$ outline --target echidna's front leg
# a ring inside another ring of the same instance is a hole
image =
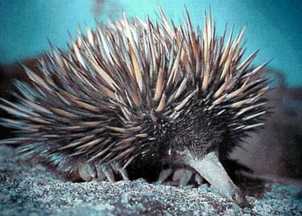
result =
[[[205,179],[224,196],[240,204],[245,201],[244,197],[240,190],[233,182],[229,176],[220,162],[215,152],[211,152],[206,155],[202,158],[197,158],[191,155],[190,153],[186,154],[185,163],[194,169]]]
[[[166,181],[172,174],[173,173],[173,169],[172,168],[169,168],[161,170],[157,181],[158,183],[162,183]]]
[[[158,183],[169,182],[169,180],[172,181],[173,185],[184,186],[188,185],[189,184],[191,180],[198,185],[201,185],[202,183],[202,179],[199,174],[192,170],[188,168],[182,167],[180,168],[170,168],[164,169],[161,171],[157,181]]]
[[[126,169],[122,167],[119,163],[116,162],[111,165],[113,167],[113,171],[114,170],[121,176],[123,180],[129,180],[128,174]]]
[[[129,180],[128,175],[126,170],[124,169],[117,163],[104,164],[94,165],[87,163],[80,163],[78,167],[78,171],[77,171],[79,179],[85,181],[90,181],[96,179],[101,180],[99,181],[107,180],[111,182],[115,182],[120,179],[125,180]]]
[[[93,165],[92,165],[88,163],[80,163],[78,166],[76,178],[85,181],[90,181],[94,179],[96,179],[97,174],[96,170]]]
[[[193,175],[193,174],[192,170],[190,170],[183,168],[179,168],[181,169],[177,169],[174,173],[172,179],[173,181],[178,182],[179,186],[184,186],[188,185],[188,184],[191,179]]]
[[[102,164],[97,166],[96,165],[97,171],[97,179],[102,181],[103,180],[108,180],[110,182],[115,182],[116,180],[115,175],[113,169],[113,167],[111,165],[107,164]]]
[[[115,182],[116,181],[118,177],[120,177],[124,180],[129,180],[128,175],[126,170],[119,165],[121,164],[116,163],[113,163],[109,164],[102,164],[98,166],[97,167],[97,177],[99,180],[103,180],[106,179],[111,182]]]

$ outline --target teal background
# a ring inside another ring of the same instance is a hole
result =
[[[259,48],[261,51],[257,59],[257,63],[261,63],[272,59],[270,66],[286,73],[288,81],[291,86],[302,85],[302,65],[301,61],[302,57],[302,29],[300,23],[302,19],[302,3],[298,0],[285,1],[279,0],[199,0],[106,0],[102,11],[102,15],[96,18],[105,21],[109,18],[114,19],[121,17],[124,11],[129,16],[137,16],[144,18],[147,14],[156,20],[156,9],[160,6],[165,9],[169,17],[174,19],[179,23],[183,15],[183,7],[185,4],[192,16],[194,24],[202,25],[203,16],[205,9],[211,8],[219,31],[222,32],[226,23],[230,26],[234,25],[238,31],[239,27],[247,26],[246,34],[248,53]],[[70,38],[69,33],[74,36],[80,26],[82,29],[95,26],[95,18],[92,11],[93,5],[93,0],[0,0],[0,63],[9,63],[38,54],[49,49],[48,39],[55,45],[62,48],[66,47],[66,43]]]

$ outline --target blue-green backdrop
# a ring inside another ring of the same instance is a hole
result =
[[[107,18],[115,19],[121,16],[124,12],[130,16],[138,16],[143,18],[149,15],[156,20],[156,9],[160,6],[165,9],[170,18],[176,19],[180,23],[184,11],[182,6],[186,5],[191,14],[194,24],[202,25],[202,20],[205,9],[211,8],[218,27],[218,31],[222,32],[226,22],[230,26],[235,25],[237,30],[243,26],[247,27],[246,35],[248,52],[250,52],[259,48],[261,51],[257,59],[258,64],[259,63],[272,59],[270,66],[283,71],[287,76],[290,85],[302,85],[302,39],[301,41],[302,29],[300,23],[302,19],[302,1],[298,0],[285,1],[281,0],[188,0],[106,0],[101,12],[103,14],[97,18],[106,22]],[[48,40],[58,47],[65,47],[66,43],[69,39],[68,31],[74,36],[80,26],[82,29],[95,26],[95,17],[92,9],[94,1],[88,0],[0,0],[0,63],[8,63],[12,62],[41,53],[49,48]]]

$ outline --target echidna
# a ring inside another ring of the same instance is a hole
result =
[[[75,42],[71,43],[67,52],[55,48],[45,57],[40,59],[38,74],[25,67],[25,71],[32,82],[30,85],[22,82],[16,82],[18,103],[3,100],[1,108],[14,115],[13,119],[2,119],[2,124],[17,129],[17,136],[2,143],[19,144],[19,152],[32,158],[40,158],[66,173],[78,173],[86,180],[104,175],[113,181],[112,170],[127,180],[127,168],[129,164],[133,165],[137,164],[145,166],[154,163],[182,164],[193,169],[228,198],[237,201],[242,199],[240,192],[228,175],[219,160],[226,157],[248,132],[253,131],[263,125],[263,118],[266,112],[264,94],[267,89],[267,83],[263,75],[265,64],[255,67],[251,64],[257,53],[251,54],[246,60],[242,59],[245,51],[241,46],[243,31],[234,37],[231,33],[227,40],[226,31],[221,37],[217,36],[211,16],[206,15],[203,31],[196,29],[191,23],[190,17],[187,12],[185,25],[175,26],[161,11],[160,22],[123,19],[105,26],[98,26],[95,31],[88,30],[87,35],[80,35]]]

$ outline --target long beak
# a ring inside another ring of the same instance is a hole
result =
[[[215,188],[224,196],[229,199],[236,202],[236,203],[240,204],[245,201],[243,196],[240,190],[233,182],[229,176],[220,162],[215,152],[209,152],[203,159],[194,158],[191,154],[187,154],[186,160],[186,164],[194,169]]]

